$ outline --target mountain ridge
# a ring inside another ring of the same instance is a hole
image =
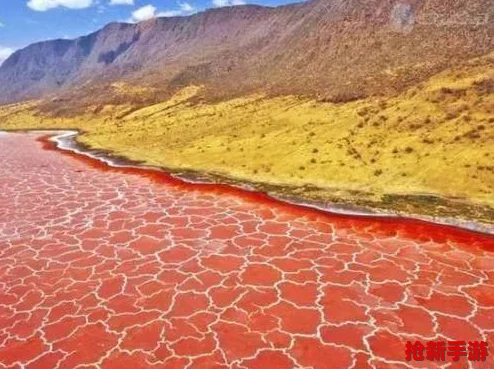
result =
[[[477,22],[484,13],[490,20],[492,11],[487,0],[445,2],[440,0],[418,1],[313,0],[276,7],[249,5],[207,10],[187,17],[157,18],[136,24],[112,23],[93,33],[71,40],[54,40],[36,43],[16,52],[0,66],[0,104],[42,98],[51,105],[69,100],[80,106],[114,102],[123,97],[107,94],[109,85],[118,81],[149,88],[145,101],[160,100],[185,86],[193,84],[205,86],[205,98],[222,99],[258,92],[274,95],[311,95],[337,102],[352,100],[371,95],[388,95],[397,93],[462,60],[485,54],[494,48],[494,26],[488,21],[484,24]],[[437,17],[457,20],[445,27]],[[126,102],[135,102],[130,96]]]

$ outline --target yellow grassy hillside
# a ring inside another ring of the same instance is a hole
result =
[[[313,99],[291,96],[272,98],[253,96],[212,104],[200,103],[201,88],[194,86],[186,88],[169,101],[139,109],[132,106],[101,106],[86,114],[70,118],[53,117],[36,111],[36,103],[0,107],[0,129],[79,128],[85,132],[78,140],[88,146],[110,150],[116,154],[155,165],[178,169],[188,169],[207,172],[247,181],[278,185],[290,189],[289,194],[320,200],[335,200],[437,214],[466,214],[490,222],[494,221],[494,61],[494,55],[488,55],[455,69],[444,72],[399,96],[388,99],[373,99],[337,104],[319,102]],[[423,195],[437,195],[457,200],[453,202],[438,203]],[[417,195],[420,201],[413,200],[407,195]],[[118,90],[126,89],[124,84],[118,84]],[[411,209],[406,203],[414,203]]]

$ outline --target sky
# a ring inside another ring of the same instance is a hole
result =
[[[0,65],[15,50],[26,46],[31,43],[49,39],[62,38],[73,38],[90,33],[113,21],[130,22],[137,22],[159,16],[167,16],[188,15],[209,8],[240,5],[246,2],[270,6],[294,2],[293,0],[0,0]]]

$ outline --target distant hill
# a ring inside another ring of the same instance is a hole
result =
[[[69,100],[85,105],[112,101],[116,97],[108,93],[108,86],[117,81],[145,88],[139,96],[119,95],[119,99],[157,100],[169,95],[185,85],[205,85],[205,98],[222,99],[258,92],[274,95],[296,94],[316,96],[321,99],[333,101],[347,101],[370,95],[392,95],[464,60],[487,53],[494,48],[494,12],[491,0],[345,0],[312,1],[273,8],[249,5],[208,10],[188,17],[160,18],[136,24],[111,23],[95,33],[72,40],[56,40],[36,43],[14,53],[0,68],[0,104],[41,97],[52,103]]]

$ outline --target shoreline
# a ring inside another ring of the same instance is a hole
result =
[[[433,217],[373,210],[357,206],[342,206],[338,204],[310,202],[301,198],[281,196],[259,189],[263,184],[253,183],[247,183],[226,178],[222,180],[216,176],[198,172],[174,171],[166,168],[147,165],[119,156],[115,156],[110,152],[103,150],[95,150],[85,147],[76,141],[76,137],[82,132],[75,130],[56,130],[24,130],[0,131],[0,133],[34,133],[45,134],[45,137],[39,137],[40,141],[45,144],[49,142],[53,145],[52,149],[56,149],[63,153],[69,153],[80,158],[84,157],[98,162],[108,167],[144,171],[156,174],[169,176],[175,180],[190,185],[210,185],[219,186],[250,194],[264,197],[272,201],[301,209],[315,211],[329,215],[348,217],[354,217],[387,220],[397,220],[429,224],[491,236],[494,236],[494,226],[472,221],[463,221],[452,218]]]

